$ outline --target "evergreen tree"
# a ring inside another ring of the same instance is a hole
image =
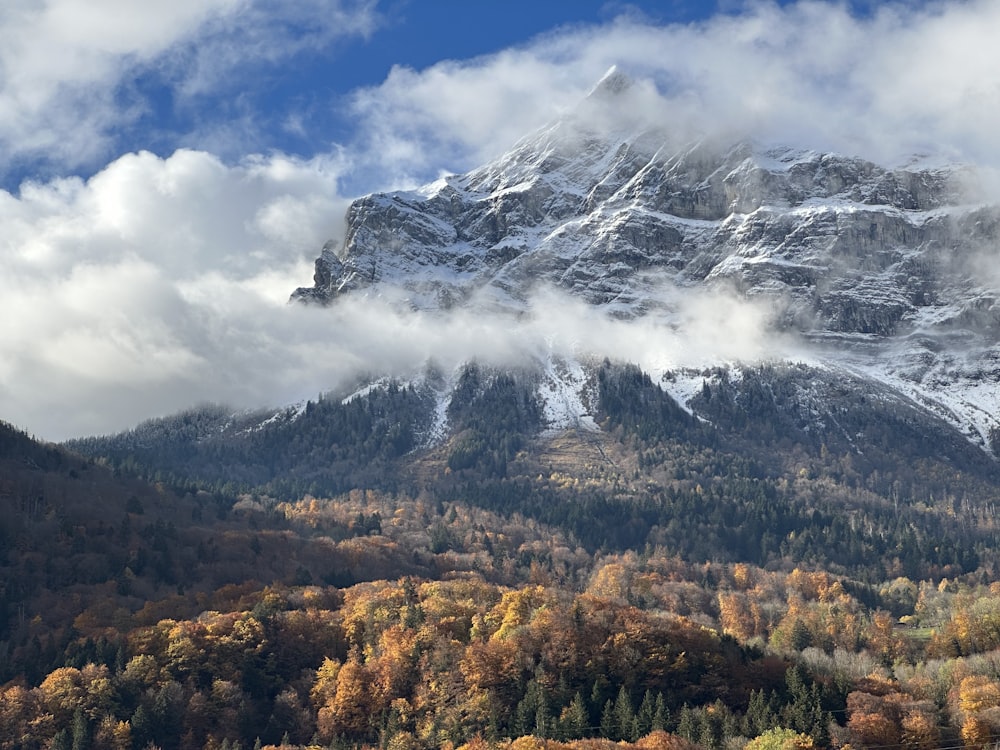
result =
[[[90,728],[86,717],[81,709],[77,709],[74,713],[72,727],[72,750],[89,750],[90,746]]]
[[[619,740],[616,724],[616,719],[614,711],[614,702],[609,698],[605,703],[601,714],[600,727],[601,736],[608,739],[615,740]]]
[[[577,739],[587,736],[589,727],[589,718],[585,703],[581,694],[577,692],[565,712],[561,724],[563,739]]]
[[[694,712],[689,705],[684,704],[678,717],[677,734],[693,742],[698,741],[699,725]]]
[[[549,721],[547,698],[541,683],[533,677],[527,684],[523,698],[519,702],[515,711],[514,731],[517,736],[522,736],[535,733],[539,726],[539,719],[541,719],[541,726],[544,731]]]
[[[635,728],[635,714],[631,698],[623,685],[620,689],[614,705],[614,726],[617,736],[611,738],[619,741],[623,740],[632,741],[636,739],[633,735]]]
[[[821,693],[818,684],[807,685],[805,673],[800,666],[794,665],[786,671],[786,685],[790,699],[781,712],[783,723],[798,732],[811,735],[818,744],[826,744],[828,737],[828,727],[832,716],[822,708]]]
[[[635,740],[648,734],[652,731],[655,714],[655,701],[651,691],[647,690],[644,695],[643,700],[637,713],[635,719],[635,729],[633,733]]]
[[[800,620],[796,618],[791,631],[789,643],[794,650],[800,651],[812,645],[812,635],[807,626]]]
[[[534,735],[541,738],[547,738],[551,736],[551,727],[547,709],[543,702],[536,708]]]
[[[669,710],[666,706],[664,697],[662,692],[659,692],[656,697],[654,714],[651,726],[651,731],[665,731],[668,726],[670,718]]]
[[[770,703],[765,697],[763,689],[751,691],[747,709],[743,723],[743,733],[748,737],[756,737],[777,726],[778,718],[772,709]]]
[[[598,677],[594,682],[591,689],[589,699],[589,710],[588,714],[591,720],[599,717],[607,698],[605,691],[607,685],[606,680],[602,677]]]
[[[134,743],[138,747],[144,747],[154,739],[156,729],[155,728],[153,718],[144,706],[140,704],[136,709],[132,716],[130,721]]]
[[[721,743],[721,731],[715,716],[707,711],[703,710],[699,712],[698,731],[698,743],[703,747],[712,750],[718,750]]]

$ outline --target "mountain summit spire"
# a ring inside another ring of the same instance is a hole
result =
[[[602,99],[610,98],[619,95],[633,86],[633,80],[616,65],[612,65],[593,87],[588,94],[587,99],[593,99],[597,98]]]

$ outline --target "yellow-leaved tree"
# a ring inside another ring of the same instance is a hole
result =
[[[791,729],[783,728],[774,728],[765,732],[748,743],[743,750],[811,750],[815,747],[813,738],[806,734],[798,733]]]

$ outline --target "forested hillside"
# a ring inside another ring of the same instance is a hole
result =
[[[461,501],[508,516],[516,512],[560,529],[588,550],[636,550],[660,544],[691,560],[804,563],[869,580],[880,580],[890,568],[919,578],[952,575],[995,565],[998,464],[992,457],[902,399],[877,390],[857,400],[857,384],[802,366],[765,366],[741,372],[738,381],[722,370],[706,371],[688,412],[637,367],[606,363],[595,371],[598,432],[570,432],[581,445],[597,446],[601,454],[595,461],[567,461],[557,472],[546,454],[550,443],[531,371],[508,373],[470,364],[460,373],[446,410],[450,437],[442,443],[430,437],[436,394],[429,386],[383,385],[350,400],[320,399],[295,412],[227,417],[223,410],[202,410],[152,422],[123,435],[72,442],[68,447],[107,462],[119,472],[181,488],[230,495],[250,493],[287,501],[342,493],[354,488],[414,494],[429,492],[443,501]]]
[[[979,747],[1000,735],[1000,586],[998,582],[995,464],[983,451],[919,430],[907,405],[877,395],[859,407],[807,368],[758,368],[735,379],[707,370],[689,412],[638,368],[604,363],[594,372],[595,429],[547,430],[532,375],[471,366],[460,372],[447,413],[448,438],[428,441],[437,408],[432,389],[385,383],[347,401],[327,397],[298,411],[234,416],[210,408],[145,425],[126,435],[73,443],[92,455],[83,459],[4,427],[0,432],[3,574],[0,650],[0,748],[250,748],[259,745],[417,748],[506,746],[687,748],[848,747]]]
[[[153,481],[165,481],[177,486],[209,488],[229,495],[254,490],[285,498],[340,492],[359,486],[383,485],[393,478],[388,464],[416,447],[431,426],[433,401],[429,390],[418,391],[392,383],[347,401],[323,397],[307,403],[301,411],[290,409],[273,412],[254,412],[235,415],[220,406],[209,406],[149,422],[120,435],[69,442],[71,450],[107,459],[117,470]]]

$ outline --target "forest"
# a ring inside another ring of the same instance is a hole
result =
[[[432,446],[421,442],[434,417],[431,391],[389,382],[352,399],[322,398],[295,414],[234,419],[221,409],[203,409],[145,425],[128,434],[51,447],[0,424],[0,748],[311,748],[672,748],[678,750],[986,747],[1000,738],[1000,594],[995,523],[996,470],[986,454],[930,434],[901,405],[877,399],[853,411],[835,405],[838,429],[816,431],[803,416],[811,407],[800,384],[833,393],[844,384],[817,381],[808,370],[757,368],[736,380],[708,371],[690,414],[636,367],[605,363],[595,371],[595,430],[546,431],[530,375],[472,366],[463,371],[447,415],[452,435]]]

